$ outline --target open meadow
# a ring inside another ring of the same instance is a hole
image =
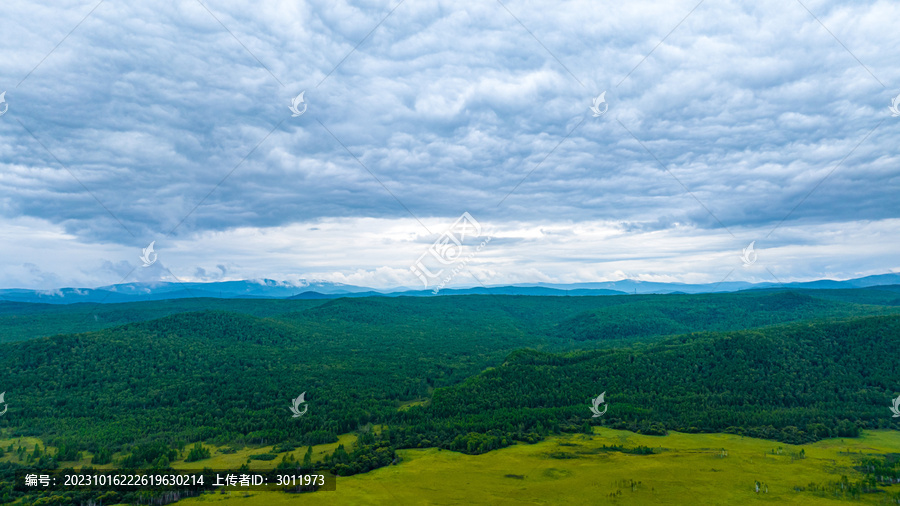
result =
[[[730,504],[886,504],[887,496],[900,493],[898,485],[856,498],[835,491],[844,476],[851,482],[863,476],[855,467],[860,457],[896,453],[900,447],[900,434],[895,431],[865,431],[859,438],[829,439],[806,445],[792,445],[727,434],[686,434],[673,432],[666,436],[647,436],[599,427],[593,436],[570,434],[551,437],[535,445],[521,444],[480,455],[468,455],[434,448],[401,450],[402,463],[358,475],[338,478],[337,491],[298,495],[270,492],[210,494],[184,500],[184,504],[324,504],[358,505],[375,504],[443,505],[462,504],[669,504],[673,505]],[[642,446],[654,449],[651,455],[640,455],[611,450],[603,446],[630,449]],[[204,465],[215,467],[229,462],[215,458]],[[762,491],[754,491],[758,481]]]

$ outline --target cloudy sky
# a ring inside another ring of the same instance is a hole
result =
[[[900,4],[893,2],[675,0],[666,2],[365,0],[361,2],[189,0],[9,0],[1,14],[0,92],[5,92],[0,119],[0,287],[93,287],[137,280],[322,279],[375,287],[422,286],[410,268],[465,211],[483,228],[463,241],[466,266],[449,285],[637,279],[694,282],[841,279],[900,270],[900,154],[900,120],[888,109],[900,90]],[[157,263],[144,269],[140,255],[152,240]],[[755,263],[741,259],[752,240]]]

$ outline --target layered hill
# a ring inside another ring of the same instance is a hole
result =
[[[558,324],[556,332],[560,337],[582,340],[597,340],[618,339],[687,333],[702,331],[719,331],[752,328],[805,319],[839,317],[854,314],[884,314],[895,312],[895,308],[876,308],[851,304],[836,300],[827,300],[803,293],[785,292],[749,292],[727,296],[706,294],[647,298],[583,312]]]
[[[468,437],[463,428],[475,428],[499,438],[522,439],[530,430],[540,434],[554,427],[574,427],[589,421],[650,434],[663,434],[667,429],[685,432],[732,432],[796,443],[807,442],[825,437],[854,436],[858,427],[881,428],[892,427],[891,400],[900,393],[900,362],[890,359],[900,347],[900,315],[810,323],[805,322],[740,331],[699,333],[668,338],[646,347],[558,354],[522,350],[511,354],[503,364],[471,378],[461,384],[435,391],[430,405],[408,410],[403,424],[410,427],[397,437],[401,444],[414,444],[418,436],[453,448],[458,437],[483,443],[483,439]],[[592,417],[590,400],[605,392],[606,411],[602,418]]]
[[[519,438],[590,422],[587,401],[605,390],[611,402],[607,420],[643,431],[645,423],[690,430],[775,427],[774,438],[790,425],[810,435],[809,425],[820,423],[829,431],[855,426],[878,426],[892,383],[900,383],[900,375],[887,357],[898,345],[895,316],[869,317],[897,311],[897,307],[869,305],[784,293],[748,294],[584,297],[472,296],[429,298],[352,298],[318,301],[209,301],[227,309],[180,312],[159,318],[159,312],[173,309],[156,302],[128,305],[119,316],[135,322],[85,333],[55,335],[0,345],[0,376],[9,408],[0,425],[18,434],[57,438],[94,450],[156,440],[166,442],[212,440],[227,443],[327,440],[367,423],[390,424],[398,445],[440,444],[450,448],[456,436],[497,432]],[[46,307],[5,306],[5,318],[39,318],[55,314]],[[666,338],[666,334],[790,322],[794,325]],[[301,419],[293,418],[288,408],[303,391],[310,410]],[[397,412],[403,402],[430,400],[424,407]],[[635,331],[620,322],[651,322]]]

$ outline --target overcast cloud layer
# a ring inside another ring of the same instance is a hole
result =
[[[129,281],[317,278],[374,287],[422,286],[408,267],[465,211],[492,237],[450,284],[599,281],[625,278],[691,282],[800,280],[856,277],[899,270],[900,181],[899,120],[888,108],[900,91],[900,4],[893,2],[764,1],[580,2],[485,1],[248,2],[223,0],[10,2],[3,4],[0,88],[9,109],[0,119],[0,230],[3,247],[0,287],[100,286]],[[141,250],[155,240],[156,268],[142,268]],[[603,91],[608,110],[596,118],[589,108]],[[288,106],[303,91],[305,112],[294,118]],[[759,260],[748,265],[740,256],[752,240]]]

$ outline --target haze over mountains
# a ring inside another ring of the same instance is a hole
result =
[[[435,296],[432,287],[425,289],[398,287],[390,289],[377,289],[319,280],[278,281],[264,279],[201,283],[130,283],[91,288],[63,288],[55,290],[0,289],[0,298],[7,301],[64,304],[87,302],[96,303],[111,303],[203,297],[224,298],[298,298],[307,299],[374,296]],[[626,279],[618,281],[563,284],[543,283],[530,283],[510,285],[493,285],[442,289],[437,295],[491,294],[520,295],[556,295],[561,296],[634,294],[707,293],[776,288],[821,289],[863,288],[876,286],[900,284],[900,273],[888,273],[847,280],[820,280],[786,283],[752,283],[740,281],[729,281],[713,284],[697,284],[652,282]]]

